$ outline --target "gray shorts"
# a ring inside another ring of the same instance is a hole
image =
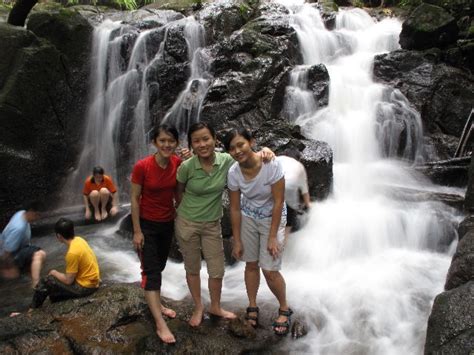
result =
[[[277,233],[277,238],[280,248],[280,254],[274,259],[267,250],[267,245],[271,224],[272,218],[256,219],[241,214],[241,238],[243,250],[242,260],[246,262],[253,262],[257,261],[260,268],[270,271],[277,271],[281,269],[283,249],[284,245],[284,235],[286,223],[286,219],[283,215]]]

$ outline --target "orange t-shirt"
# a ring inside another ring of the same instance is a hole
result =
[[[100,184],[94,183],[90,180],[92,180],[92,176],[89,176],[86,180],[84,185],[83,192],[84,195],[88,195],[93,191],[98,191],[102,188],[107,188],[111,193],[115,193],[117,190],[110,177],[104,174],[103,179],[103,180]]]

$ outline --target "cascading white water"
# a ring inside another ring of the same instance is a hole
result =
[[[211,76],[208,72],[209,58],[204,49],[205,45],[205,32],[204,27],[193,18],[195,17],[189,17],[184,27],[184,34],[188,49],[188,56],[191,63],[191,74],[185,88],[180,94],[175,102],[164,118],[163,122],[172,124],[179,130],[181,145],[186,147],[186,134],[190,125],[199,121],[202,103],[206,94],[209,84],[209,79]]]
[[[297,32],[305,64],[294,69],[287,93],[286,112],[293,121],[302,126],[304,133],[312,138],[327,141],[334,151],[334,183],[332,195],[325,202],[314,202],[305,228],[291,236],[285,252],[283,272],[286,280],[289,303],[308,326],[309,335],[297,341],[288,340],[283,349],[294,353],[334,354],[422,354],[427,319],[433,298],[441,291],[454,245],[442,247],[443,237],[455,233],[453,225],[462,218],[454,210],[439,202],[411,202],[395,197],[398,190],[451,191],[447,188],[434,186],[410,170],[410,164],[423,159],[422,132],[419,116],[399,91],[373,82],[371,72],[374,54],[396,49],[401,25],[398,20],[388,19],[377,23],[361,10],[343,10],[339,12],[335,31],[326,31],[317,9],[300,1],[279,1],[292,10],[291,23]],[[184,118],[183,103],[196,79],[201,99],[207,89],[207,68],[199,58],[206,58],[199,25],[190,20],[185,24],[189,55],[193,59],[192,73],[187,85],[171,109],[167,119],[177,123]],[[99,257],[109,263],[121,260],[114,277],[122,281],[136,281],[139,277],[139,266],[133,251],[111,253],[107,243],[112,238],[111,231],[95,243]],[[226,269],[222,299],[225,305],[235,310],[246,307],[247,299],[243,277],[243,264]],[[330,93],[328,106],[321,109],[308,89],[306,72],[309,66],[324,63],[330,75]],[[188,294],[183,265],[169,262],[163,277],[163,295],[179,300]],[[263,311],[276,310],[278,304],[262,279],[258,298]],[[130,70],[145,72],[141,61],[136,61]],[[147,110],[146,97],[141,92],[139,101],[144,99],[142,109]],[[199,34],[193,40],[190,34]],[[203,298],[209,295],[203,289]],[[397,155],[406,161],[396,160]]]
[[[406,164],[390,159],[399,156],[412,161],[423,160],[422,131],[420,117],[400,92],[373,82],[371,72],[374,55],[396,49],[401,25],[397,19],[387,19],[377,23],[364,11],[357,9],[339,11],[334,32],[325,30],[317,9],[307,4],[285,4],[293,10],[292,22],[298,36],[306,65],[326,64],[330,78],[329,106],[317,111],[311,111],[306,88],[299,68],[293,74],[293,82],[287,94],[287,111],[300,113],[294,120],[309,137],[328,142],[334,151],[334,183],[332,196],[324,202],[313,204],[307,225],[299,232],[291,235],[285,257],[285,273],[289,301],[310,323],[310,333],[302,340],[288,345],[290,350],[324,354],[422,354],[427,319],[433,297],[442,290],[450,258],[449,253],[437,252],[447,234],[455,233],[453,225],[461,219],[451,207],[435,202],[410,202],[393,199],[393,189],[440,190],[424,179],[411,172]],[[405,134],[405,144],[399,144],[401,133]],[[265,298],[272,299],[267,291]]]
[[[182,26],[187,45],[191,72],[187,85],[165,117],[164,121],[173,123],[184,135],[189,124],[198,120],[202,102],[208,86],[208,57],[202,49],[205,43],[203,26],[191,17],[168,22],[168,14],[164,11],[162,16],[157,15],[159,22],[166,25],[157,28],[140,32],[134,27],[107,19],[94,30],[93,43],[90,104],[86,119],[86,129],[84,137],[84,146],[77,167],[65,184],[65,198],[67,205],[81,197],[78,193],[86,177],[91,174],[92,167],[100,164],[119,186],[119,190],[122,194],[127,192],[128,186],[127,177],[134,163],[150,152],[147,135],[151,125],[149,107],[151,93],[159,95],[159,84],[150,80],[149,70],[155,70],[163,61],[164,46],[170,25]],[[131,40],[135,40],[129,58],[126,54]],[[78,187],[72,194],[71,186]]]

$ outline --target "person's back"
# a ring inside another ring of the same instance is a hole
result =
[[[80,285],[87,288],[94,288],[99,286],[100,277],[100,273],[96,255],[85,240],[79,236],[75,236],[72,240],[65,258],[66,262],[66,273],[76,273],[75,281]]]
[[[15,213],[12,217],[9,222],[4,229],[0,236],[0,254],[2,255],[6,252],[15,255],[20,249],[29,245],[31,238],[31,229],[30,225],[26,220],[24,216],[26,210],[22,210]]]
[[[285,156],[277,156],[276,160],[280,163],[284,173],[285,179],[285,200],[287,204],[292,208],[296,210],[301,210],[301,201],[302,195],[308,193],[308,187],[307,176],[306,171],[302,163],[295,159],[291,157]]]

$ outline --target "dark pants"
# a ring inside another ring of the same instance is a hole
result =
[[[17,267],[23,272],[29,271],[30,266],[32,262],[33,256],[37,251],[41,250],[41,248],[33,245],[29,245],[29,246],[24,247],[17,252],[14,256],[14,262]]]
[[[141,287],[148,291],[158,291],[161,289],[162,277],[161,273],[165,268],[174,232],[174,221],[168,222],[156,222],[140,219],[140,224],[142,232],[144,236],[144,245],[141,252],[139,252],[139,257],[141,262],[142,278]]]
[[[53,276],[49,275],[41,279],[35,289],[31,306],[31,308],[39,308],[49,295],[51,303],[69,299],[85,297],[94,293],[99,288],[87,288],[82,286],[75,282],[71,285],[67,285],[61,282]]]

